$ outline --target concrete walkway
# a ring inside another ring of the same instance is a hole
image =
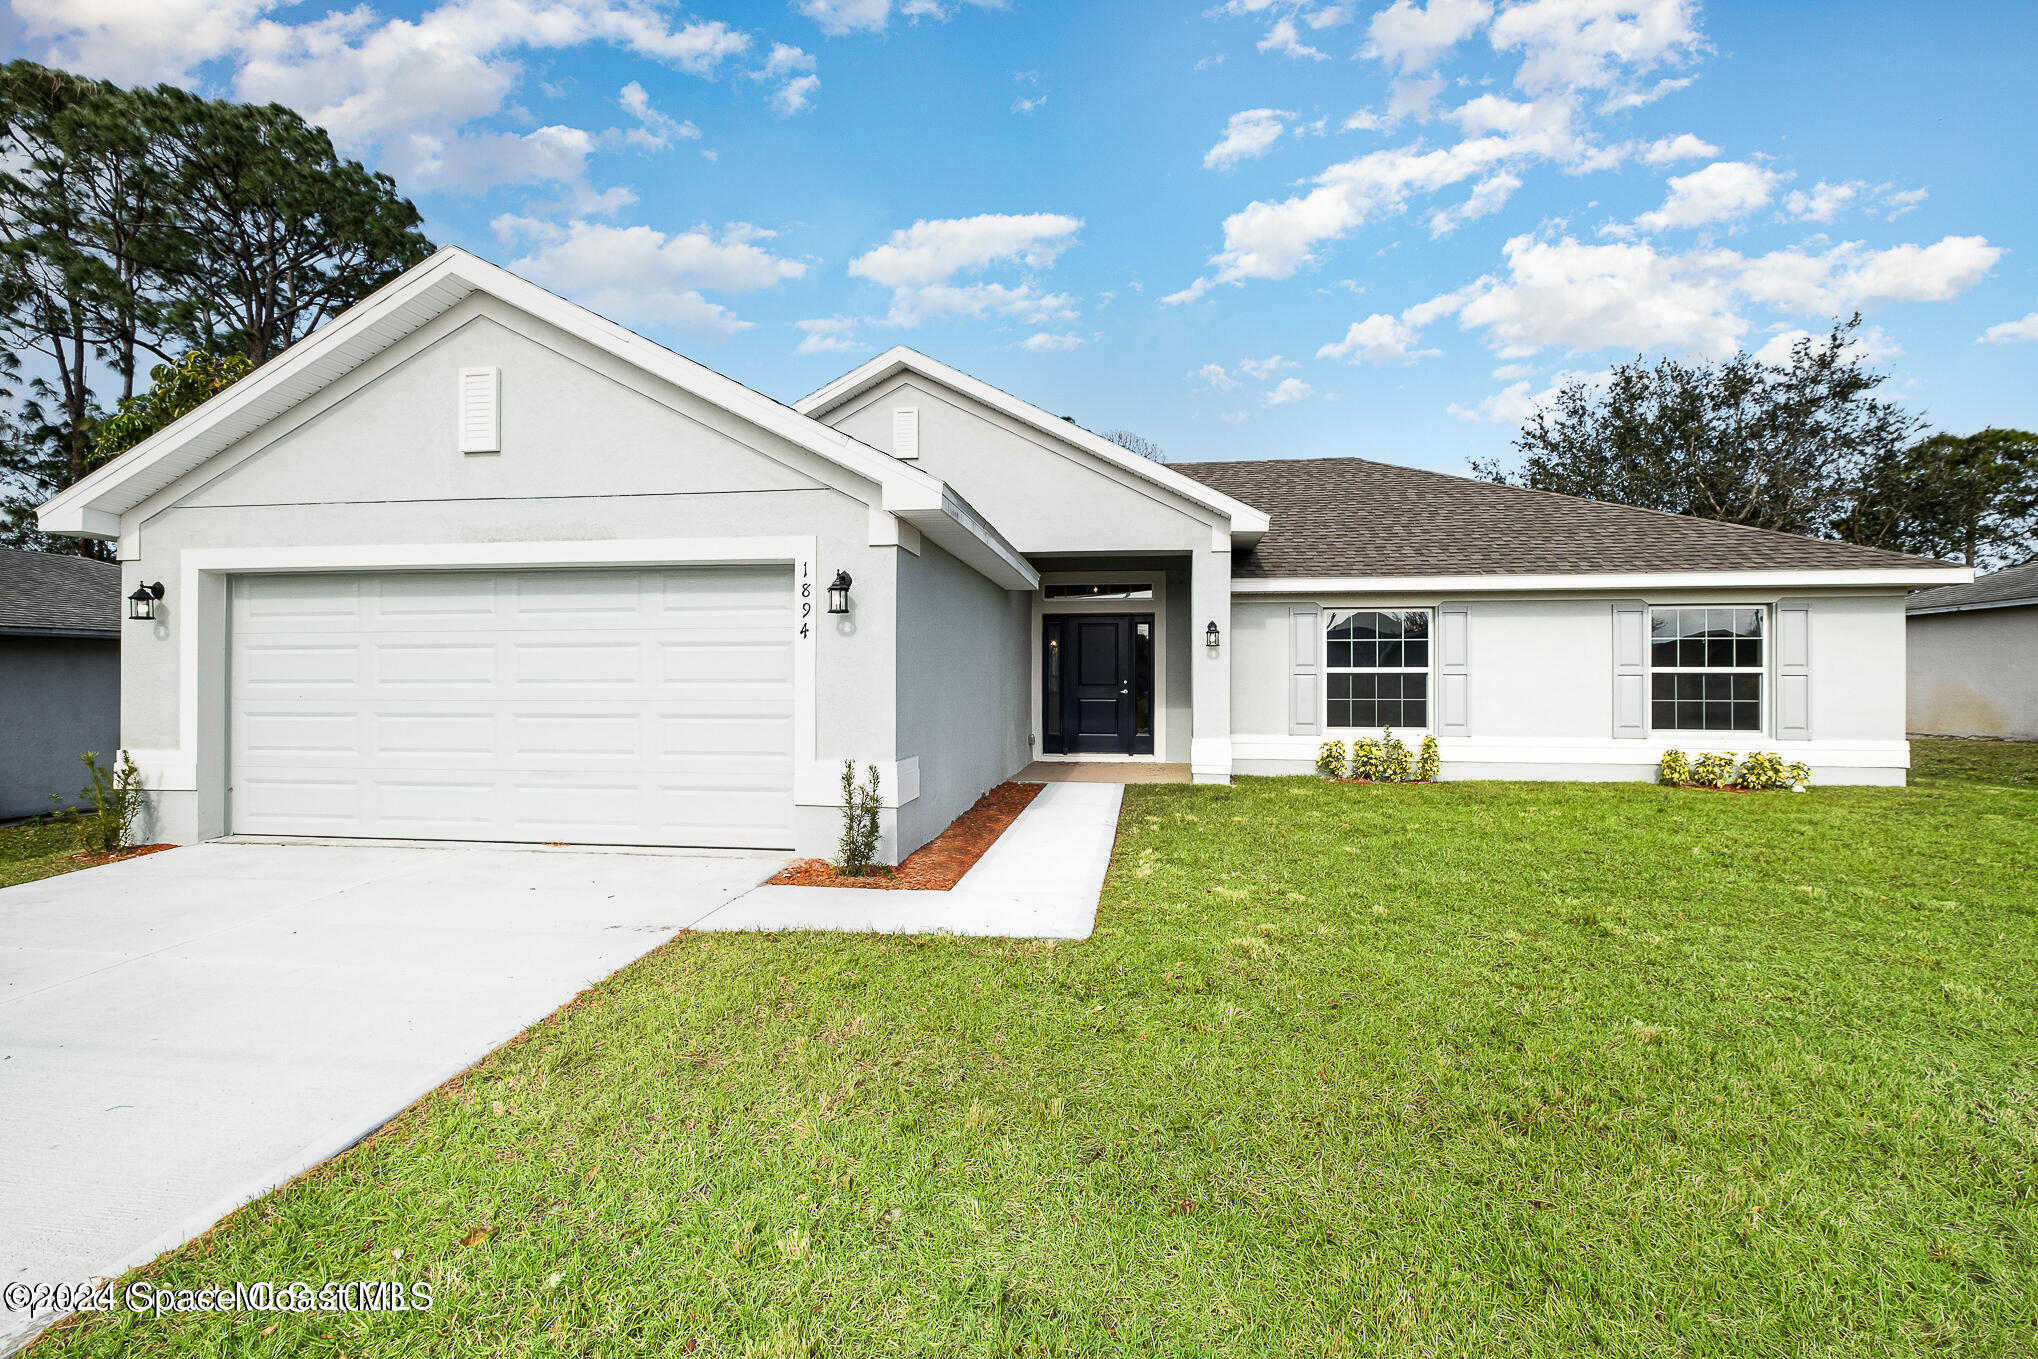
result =
[[[0,890],[0,1283],[80,1281],[117,1274],[202,1232],[228,1211],[336,1153],[575,995],[778,870],[783,858],[452,846],[398,847],[211,842]],[[50,1319],[0,1311],[0,1355]]]
[[[814,930],[890,933],[942,933],[977,936],[1082,939],[1090,935],[1116,834],[1123,787],[1117,783],[1049,783],[951,891],[932,891],[776,886],[758,886],[693,925],[703,931],[769,931]]]

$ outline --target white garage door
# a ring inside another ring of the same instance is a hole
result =
[[[698,568],[240,577],[233,582],[230,669],[230,822],[234,832],[263,834],[777,848],[791,846],[793,616],[790,571],[785,568]]]

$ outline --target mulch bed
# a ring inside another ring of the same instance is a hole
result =
[[[949,890],[958,882],[1040,792],[1042,784],[1006,782],[990,790],[940,834],[897,867],[878,868],[864,877],[840,877],[826,859],[798,859],[770,881],[771,885],[814,886],[906,890]]]
[[[157,843],[111,852],[81,853],[70,856],[71,861],[83,867],[94,867],[139,857],[175,848],[175,844]]]
[[[1379,784],[1383,786],[1436,786],[1438,780],[1377,780],[1361,778],[1335,777],[1326,777],[1323,781],[1345,784],[1362,784],[1366,785]]]

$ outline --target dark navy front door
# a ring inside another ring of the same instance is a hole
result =
[[[1140,754],[1153,752],[1152,707],[1153,615],[1105,614],[1071,614],[1044,619],[1043,751],[1055,754]]]

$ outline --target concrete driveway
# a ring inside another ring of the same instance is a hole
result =
[[[467,847],[211,843],[0,890],[0,1283],[77,1281],[117,1273],[197,1234],[227,1211],[335,1153],[560,1004],[770,876],[781,858]],[[33,1327],[22,1314],[0,1312],[0,1353]]]

